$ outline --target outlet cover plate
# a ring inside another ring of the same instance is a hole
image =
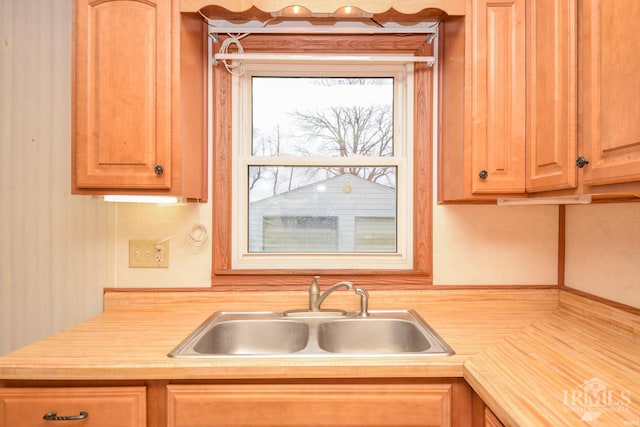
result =
[[[169,240],[158,243],[158,240],[129,240],[129,268],[169,268]]]

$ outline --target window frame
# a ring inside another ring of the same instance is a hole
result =
[[[236,269],[267,268],[271,269],[286,266],[290,268],[300,269],[313,263],[320,269],[340,269],[345,267],[362,269],[377,268],[382,265],[389,269],[406,270],[411,269],[413,258],[413,241],[407,237],[412,235],[413,210],[402,206],[412,204],[413,165],[408,164],[413,156],[413,130],[412,126],[413,100],[408,99],[413,93],[413,66],[409,64],[372,64],[371,69],[363,73],[361,64],[310,64],[253,63],[245,65],[243,75],[233,75],[232,94],[233,109],[232,122],[232,155],[234,162],[232,181],[232,208],[236,221],[232,226],[232,267]],[[313,253],[296,253],[287,255],[286,259],[279,253],[257,253],[249,251],[247,225],[249,212],[246,167],[256,165],[279,166],[314,166],[318,165],[371,166],[383,165],[396,168],[396,189],[397,251],[390,253]],[[394,126],[394,147],[392,156],[378,157],[329,157],[319,156],[305,157],[283,156],[263,157],[252,154],[252,107],[252,76],[313,77],[392,77],[394,81],[394,100],[393,104]],[[237,105],[246,100],[247,104]]]
[[[210,69],[213,94],[211,104],[212,170],[212,214],[213,218],[212,255],[212,286],[219,290],[235,289],[258,290],[273,289],[299,289],[307,284],[311,276],[319,275],[329,280],[351,279],[369,288],[418,289],[432,284],[432,193],[433,101],[434,69],[423,63],[415,63],[414,67],[413,118],[413,269],[406,270],[333,269],[329,270],[307,269],[233,269],[231,264],[232,254],[232,181],[234,161],[232,151],[232,77],[224,67],[212,65]],[[380,53],[410,54],[424,56],[433,55],[434,46],[428,43],[424,35],[411,35],[403,37],[392,35],[277,35],[253,34],[243,38],[242,43],[245,52],[363,53]],[[221,38],[212,46],[215,51],[225,38]]]

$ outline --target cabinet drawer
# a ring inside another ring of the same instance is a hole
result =
[[[55,412],[57,417],[74,416],[85,417],[76,421],[63,422],[62,425],[80,425],[84,427],[141,427],[146,426],[146,387],[116,387],[62,388],[0,388],[0,427],[26,427],[60,425],[60,421],[48,420],[43,419],[46,414]],[[85,412],[86,416],[80,414]]]
[[[239,384],[235,385],[168,385],[168,427],[233,427],[237,426],[276,427],[296,426],[331,427],[400,426],[404,427],[449,426],[451,422],[451,384],[276,384],[262,385]]]

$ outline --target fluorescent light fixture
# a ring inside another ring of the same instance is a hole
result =
[[[579,204],[590,204],[592,199],[592,195],[576,195],[574,196],[542,197],[518,198],[497,198],[497,205],[554,205]]]
[[[181,200],[177,197],[165,196],[149,196],[127,195],[106,195],[102,198],[107,202],[116,202],[139,203],[145,203],[168,204],[176,204]]]

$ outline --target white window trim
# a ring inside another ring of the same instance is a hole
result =
[[[243,74],[234,74],[232,81],[232,225],[231,264],[233,269],[311,269],[320,270],[343,269],[392,270],[413,270],[413,265],[413,110],[414,91],[413,84],[413,64],[370,64],[363,73],[362,64],[318,65],[291,64],[275,63],[270,64],[253,63],[245,65]],[[384,165],[397,166],[397,253],[316,253],[310,254],[248,253],[248,225],[247,169],[249,165],[334,165],[341,162],[351,165],[365,166],[370,165]],[[394,87],[394,157],[352,157],[321,160],[296,157],[251,157],[251,76],[299,76],[303,75],[317,77],[321,76],[336,77],[385,77],[394,76],[396,83]]]

